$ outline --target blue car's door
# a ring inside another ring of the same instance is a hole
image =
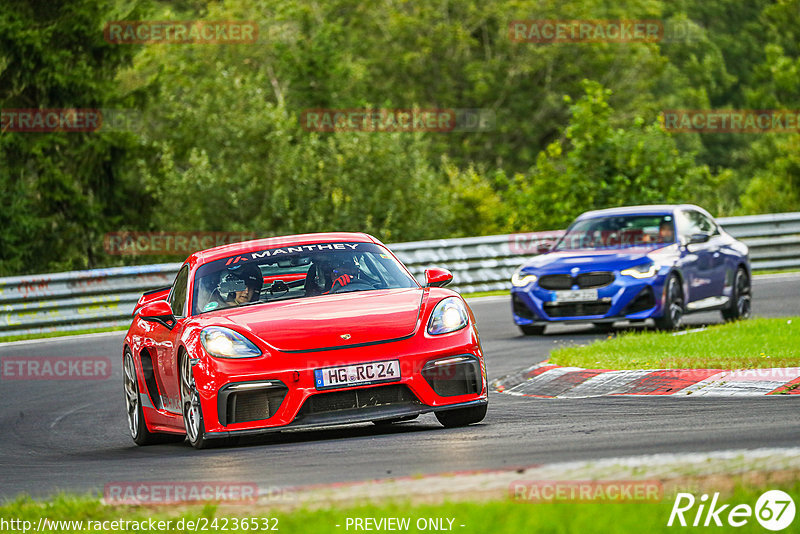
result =
[[[695,223],[699,227],[702,234],[706,234],[710,236],[709,240],[707,244],[708,260],[707,276],[709,281],[706,291],[706,297],[718,297],[722,296],[725,283],[726,269],[725,255],[723,250],[725,242],[724,238],[721,234],[718,225],[710,218],[704,214],[693,210],[688,212],[689,216]]]
[[[721,237],[716,224],[701,213],[694,210],[681,210],[678,214],[678,232],[684,247],[682,253],[682,266],[688,293],[684,299],[689,303],[721,295],[725,278],[724,258],[720,251],[721,245]],[[703,235],[708,237],[707,241],[693,243],[691,238]]]

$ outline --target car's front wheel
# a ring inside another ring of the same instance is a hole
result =
[[[666,284],[665,293],[664,311],[662,316],[654,319],[657,328],[664,330],[674,330],[680,328],[683,322],[684,308],[684,302],[683,291],[679,280],[677,276],[673,274],[668,279]]]
[[[442,425],[448,428],[464,426],[477,423],[483,420],[487,412],[488,405],[484,404],[479,406],[442,411],[435,412],[435,416]]]
[[[139,389],[138,378],[132,353],[126,348],[123,358],[123,380],[129,433],[136,444],[142,446],[175,441],[182,441],[183,437],[170,434],[153,433],[148,430],[144,416]]]
[[[725,320],[730,321],[749,318],[751,314],[751,288],[749,276],[743,267],[739,267],[735,275],[729,307],[722,309],[721,314]]]
[[[200,403],[199,394],[196,388],[191,368],[191,362],[189,357],[186,353],[182,353],[180,361],[181,404],[183,419],[188,441],[194,447],[198,449],[208,448],[210,442],[205,436],[205,430],[202,409]]]

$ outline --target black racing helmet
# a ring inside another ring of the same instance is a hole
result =
[[[352,276],[356,276],[359,269],[355,262],[355,258],[353,255],[339,254],[331,263],[331,277],[334,279],[344,274]]]
[[[232,301],[237,291],[243,291],[248,288],[252,288],[254,292],[252,299],[254,301],[258,299],[263,285],[263,277],[261,272],[257,265],[253,264],[244,264],[228,268],[222,275],[218,286],[218,290],[221,297],[228,301]]]

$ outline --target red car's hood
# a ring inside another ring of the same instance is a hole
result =
[[[423,291],[419,288],[365,291],[290,300],[229,310],[225,310],[224,317],[244,330],[249,330],[273,347],[281,351],[312,350],[395,339],[410,335],[414,332],[419,315]]]

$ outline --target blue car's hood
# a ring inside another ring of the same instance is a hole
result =
[[[569,273],[573,268],[578,267],[580,272],[607,271],[619,270],[643,263],[647,255],[664,246],[665,245],[652,245],[613,249],[591,249],[558,251],[544,254],[534,258],[523,265],[525,271],[554,274],[559,273]]]

